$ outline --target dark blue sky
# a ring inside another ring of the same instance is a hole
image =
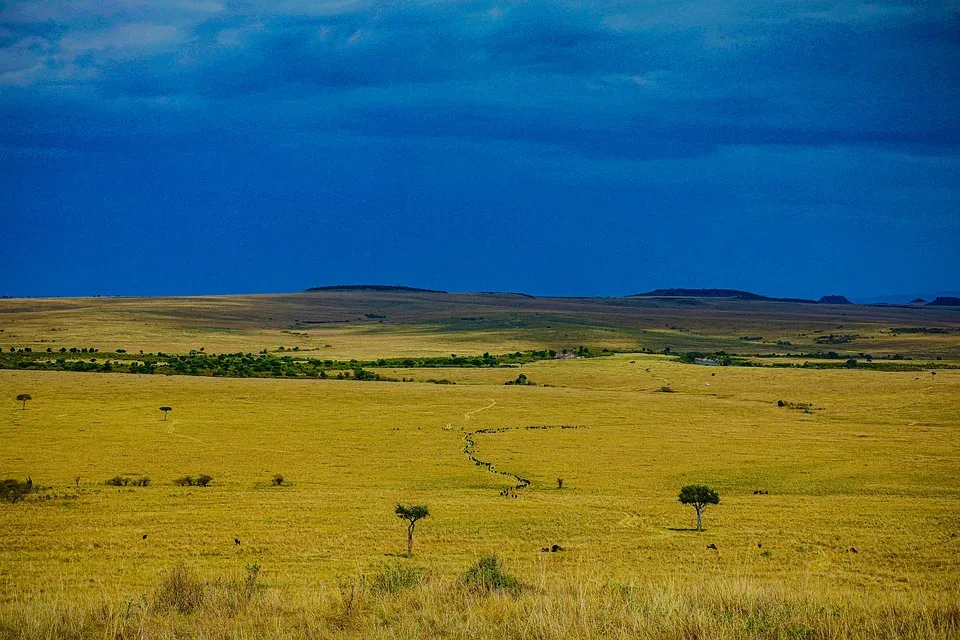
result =
[[[10,295],[164,294],[292,291],[320,284],[368,282],[457,290],[518,290],[536,294],[617,295],[670,286],[743,288],[767,294],[815,297],[834,292],[853,296],[960,288],[960,2],[671,0],[663,2],[386,2],[295,0],[98,0],[0,0],[0,293]]]

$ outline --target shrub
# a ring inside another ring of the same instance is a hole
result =
[[[213,477],[206,474],[202,474],[195,479],[196,486],[204,487],[208,486],[213,479]]]
[[[378,592],[388,594],[395,594],[419,586],[423,578],[423,570],[418,567],[402,564],[398,560],[391,564],[384,565],[372,578],[373,589]]]
[[[150,482],[151,482],[149,477],[145,476],[133,478],[125,476],[117,475],[104,482],[107,486],[137,486],[144,487],[149,486]]]
[[[283,486],[284,482],[284,476],[278,473],[273,476],[272,481],[273,486]]]
[[[189,476],[184,476],[173,481],[175,485],[182,486],[194,486],[194,481],[193,477],[188,475]]]
[[[183,614],[188,614],[194,611],[202,604],[204,597],[204,586],[201,580],[196,577],[185,565],[180,564],[169,573],[158,588],[155,599],[159,609],[173,610]]]
[[[667,393],[672,393],[676,392],[669,386],[665,385],[659,389],[660,392]]]
[[[31,481],[23,482],[13,479],[7,479],[0,482],[0,499],[8,502],[15,503],[23,500],[25,495],[31,493],[34,489],[33,485]]]
[[[535,386],[537,384],[529,380],[525,374],[519,374],[515,380],[505,382],[505,385]]]
[[[482,557],[466,571],[462,579],[463,584],[474,589],[487,592],[500,591],[519,591],[521,587],[519,580],[505,571],[503,566],[496,554],[489,554]]]

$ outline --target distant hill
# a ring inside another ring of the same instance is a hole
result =
[[[818,300],[818,304],[853,304],[845,296],[841,295],[825,295]]]
[[[667,289],[657,289],[649,292],[637,294],[627,297],[682,297],[705,298],[721,298],[741,300],[813,303],[813,300],[797,298],[785,298],[769,297],[747,291],[728,289],[665,288]]]
[[[858,296],[854,299],[857,304],[878,304],[901,305],[917,305],[926,304],[926,301],[934,299],[939,296],[960,297],[960,291],[952,290],[930,290],[926,291],[916,290],[911,292],[866,296]]]
[[[434,293],[448,293],[444,291],[419,288],[406,286],[393,285],[359,284],[357,285],[332,285],[328,286],[312,287],[305,290],[307,292],[325,292],[348,291],[368,291],[391,292],[411,292]]]
[[[940,296],[930,302],[926,303],[925,307],[926,306],[943,306],[960,307],[960,297],[944,296]]]

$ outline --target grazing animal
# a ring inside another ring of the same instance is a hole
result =
[[[234,541],[237,546],[241,545],[241,541],[237,538],[234,538]]]
[[[713,543],[710,544],[706,546],[707,549],[718,550],[718,547]]]
[[[762,543],[759,543],[757,544],[758,548],[762,548]]]
[[[542,549],[541,547],[541,552],[550,552],[550,548],[548,547],[543,547]]]
[[[564,551],[564,548],[557,544],[553,544],[551,548],[551,552],[560,552]]]
[[[848,551],[852,553],[858,553],[858,550],[854,547],[850,547]]]
[[[143,534],[142,536],[142,540],[146,540],[148,536],[147,534]]]

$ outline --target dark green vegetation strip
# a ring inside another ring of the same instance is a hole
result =
[[[678,354],[678,361],[687,364],[714,366],[768,367],[773,368],[852,369],[861,369],[881,371],[918,371],[932,368],[943,369],[960,369],[960,365],[925,362],[910,362],[911,358],[896,354],[875,358],[867,353],[845,354],[831,351],[823,352],[778,354],[774,353],[748,356],[727,353],[722,350],[711,354],[696,352],[685,352]],[[804,363],[784,362],[773,362],[766,364],[747,359],[751,357],[759,359],[807,359]],[[670,353],[667,349],[663,353]]]
[[[290,355],[254,354],[250,353],[210,354],[192,351],[187,356],[162,353],[130,354],[120,350],[115,353],[102,354],[95,349],[62,349],[58,351],[34,352],[29,347],[0,353],[0,369],[210,376],[218,377],[327,378],[391,381],[396,380],[368,370],[367,367],[390,368],[462,368],[507,367],[560,357],[564,354],[551,350],[534,350],[498,355],[434,357],[408,358],[391,358],[372,360],[327,360]],[[585,346],[570,352],[579,357],[594,357],[610,355],[615,352],[608,349],[593,352]]]

